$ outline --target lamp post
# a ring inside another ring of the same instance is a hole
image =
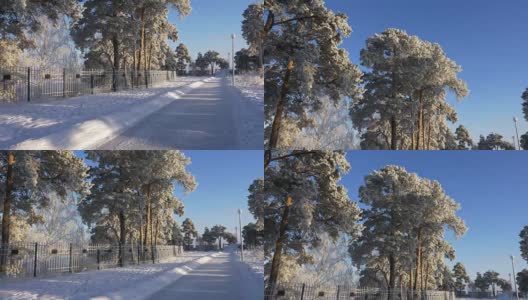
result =
[[[244,261],[244,257],[243,252],[244,251],[243,246],[242,230],[241,223],[241,209],[238,209],[238,213],[240,233],[240,237],[241,253],[241,261]]]
[[[518,150],[521,150],[519,138],[518,131],[518,127],[517,125],[518,119],[519,118],[515,117],[513,119],[515,125],[515,129],[516,133]]]
[[[232,41],[232,53],[231,57],[232,65],[232,85],[235,86],[235,72],[234,55],[235,57],[234,48],[234,42],[236,35],[234,34],[231,35]]]
[[[512,255],[509,257],[511,258],[512,268],[513,274],[512,272],[513,278],[514,290],[516,295],[516,299],[519,300],[519,297],[517,288],[517,284],[515,278],[515,274],[514,260],[514,256]]]

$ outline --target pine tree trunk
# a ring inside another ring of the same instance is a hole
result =
[[[12,193],[14,186],[14,177],[13,170],[15,162],[15,154],[11,151],[8,155],[8,160],[7,171],[5,175],[6,179],[5,193],[4,198],[3,204],[2,227],[2,238],[0,246],[4,249],[0,253],[4,254],[0,256],[0,273],[6,272],[7,262],[7,250],[9,247],[10,230],[11,212]]]
[[[125,214],[123,210],[122,209],[119,213],[120,234],[120,238],[119,257],[119,264],[122,268],[124,265],[124,253],[123,251],[125,246],[126,240],[126,225]]]
[[[269,282],[272,287],[277,283],[279,275],[281,258],[286,237],[286,231],[288,223],[289,217],[289,210],[293,202],[292,198],[288,196],[285,205],[280,225],[279,230],[279,235],[275,245],[275,251],[273,257],[270,273]]]
[[[426,262],[426,266],[425,270],[426,268],[425,276],[424,289],[427,290],[428,286],[429,275],[430,271],[430,264],[428,259]]]
[[[415,150],[420,150],[421,143],[423,143],[422,140],[423,124],[423,91],[420,91],[419,94],[419,103],[418,122],[418,131],[416,148],[418,148]]]
[[[416,251],[416,269],[414,281],[414,288],[412,289],[416,290],[417,289],[418,281],[418,275],[421,265],[421,231],[418,232],[417,241],[418,243]]]
[[[118,78],[117,73],[119,71],[120,65],[120,57],[119,48],[120,44],[118,39],[115,35],[112,39],[113,55],[113,61],[114,59],[113,66],[113,75],[112,73],[113,82],[112,86],[114,91],[116,91],[118,87],[118,83],[117,82]]]
[[[141,24],[140,37],[140,46],[138,54],[137,71],[140,71],[141,69],[142,57],[142,52],[144,51],[145,41],[145,24],[144,19],[145,13],[145,9],[143,6],[140,11],[140,20]]]
[[[397,125],[395,116],[392,116],[391,119],[391,150],[397,150]]]
[[[393,255],[389,255],[389,293],[388,298],[391,299],[392,299],[395,286],[396,268],[396,263],[395,259]]]
[[[282,120],[284,113],[284,106],[285,98],[288,92],[290,79],[294,64],[293,60],[289,60],[280,93],[279,97],[277,100],[276,109],[274,119],[272,126],[272,130],[270,136],[269,149],[276,149],[278,144],[279,138],[279,134]]]

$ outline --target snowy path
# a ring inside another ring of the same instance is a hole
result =
[[[70,98],[39,101],[29,103],[23,102],[9,104],[0,102],[0,143],[1,149],[87,149],[106,137],[126,128],[151,113],[160,109],[165,105],[179,98],[183,92],[187,92],[208,79],[203,77],[182,77],[173,82],[169,82],[150,89],[134,89],[117,92],[82,96]]]
[[[234,253],[229,253],[222,253],[213,258],[207,263],[197,268],[188,274],[156,293],[152,295],[149,299],[153,300],[157,299],[161,300],[168,299],[184,299],[203,300],[207,299],[224,300],[251,299],[263,299],[263,280],[257,280],[255,277],[248,273],[247,269],[242,268]]]
[[[248,102],[239,92],[228,85],[226,78],[217,78],[191,91],[162,109],[146,118],[114,139],[98,147],[102,149],[109,150],[134,149],[191,149],[195,150],[206,149],[262,149],[263,138],[262,134],[263,114],[256,105],[254,109],[247,109]],[[246,122],[259,124],[258,128],[251,132],[252,140],[240,138],[239,129],[241,125],[247,127]]]
[[[61,299],[78,300],[91,299],[105,294],[129,290],[141,284],[161,277],[168,272],[177,268],[181,268],[192,262],[211,254],[210,252],[187,252],[181,257],[177,257],[160,264],[150,264],[135,266],[129,266],[122,268],[109,269],[98,271],[93,271],[42,278],[4,279],[0,280],[0,299],[4,300],[25,300],[29,299],[56,300]],[[101,298],[104,299],[113,299],[111,298]]]

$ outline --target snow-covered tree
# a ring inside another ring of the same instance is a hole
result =
[[[522,97],[523,102],[522,104],[522,108],[524,116],[527,122],[528,120],[528,89],[527,89],[523,92]]]
[[[525,296],[528,295],[528,269],[523,269],[522,271],[517,273],[516,277],[516,281],[520,293]]]
[[[267,67],[265,71],[265,123],[266,129],[265,143],[267,149],[288,149],[290,145],[279,143],[285,141],[280,136],[286,132],[282,123],[286,119],[300,129],[310,126],[309,113],[317,113],[321,106],[321,99],[328,99],[336,105],[347,97],[355,99],[363,92],[358,85],[362,74],[358,67],[352,64],[345,49],[339,47],[344,37],[348,37],[352,32],[345,14],[335,13],[325,7],[324,0],[317,0],[308,2],[301,0],[267,0],[264,4],[264,26],[260,36],[264,43],[265,63]],[[321,98],[325,95],[329,98]]]
[[[309,252],[313,257],[312,262],[304,265],[298,269],[296,274],[292,278],[297,282],[301,282],[317,286],[332,286],[336,285],[353,286],[357,285],[357,279],[355,276],[356,270],[348,253],[349,239],[345,236],[341,236],[334,242],[326,233],[322,233],[320,237],[320,244]]]
[[[79,12],[79,8],[76,0],[61,0],[39,1],[12,0],[1,2],[0,17],[0,64],[5,67],[17,66],[23,50],[35,48],[37,45],[34,38],[43,28],[42,18],[48,18],[53,24],[57,25],[63,17],[67,17],[73,21],[78,17]],[[54,39],[50,35],[49,39]]]
[[[476,277],[474,283],[476,288],[482,292],[484,292],[488,290],[491,283],[483,276],[482,275],[481,273],[477,272]]]
[[[204,55],[200,52],[199,52],[195,61],[195,65],[198,69],[199,67],[199,73],[196,75],[203,75],[207,74],[207,70],[209,66],[209,62],[205,59]]]
[[[444,269],[443,258],[454,259],[454,249],[444,238],[445,229],[449,229],[459,238],[466,230],[464,223],[456,214],[459,209],[459,205],[445,193],[439,182],[422,178],[414,173],[408,173],[404,168],[396,166],[388,166],[372,173],[365,177],[365,184],[361,186],[359,192],[360,202],[367,207],[362,214],[364,228],[360,237],[351,244],[350,252],[354,262],[380,274],[384,288],[393,289],[400,284],[415,289],[424,289],[437,286],[442,282],[435,282],[435,274]]]
[[[183,221],[181,228],[182,226],[182,232],[184,236],[183,240],[186,247],[189,248],[191,247],[193,239],[191,238],[196,237],[194,238],[198,237],[198,232],[197,232],[194,224],[191,219],[187,218]]]
[[[235,55],[234,59],[237,72],[240,74],[251,72],[255,71],[257,67],[256,63],[257,59],[255,56],[251,55],[249,50],[243,48],[239,51],[236,52]]]
[[[294,149],[316,150],[317,149],[324,150],[355,149],[354,143],[355,133],[354,129],[349,117],[346,102],[341,102],[336,106],[329,101],[324,99],[319,111],[313,115],[313,122],[311,127],[304,128],[300,133],[296,134],[296,140],[292,145]]]
[[[35,47],[30,48],[25,50],[21,57],[21,62],[26,66],[38,67],[39,69],[61,68],[73,69],[81,67],[81,59],[69,33],[70,25],[64,17],[54,21],[45,16],[41,16],[37,18],[40,25],[40,31],[28,32],[27,35],[34,43]]]
[[[264,52],[263,48],[264,40],[264,24],[263,20],[264,16],[264,3],[258,2],[259,3],[250,4],[243,14],[244,18],[242,22],[242,35],[247,42],[250,47],[247,51],[249,55],[258,55],[258,67],[262,69],[264,58]],[[239,61],[237,61],[237,69],[239,66]],[[237,51],[237,56],[239,53]]]
[[[340,184],[341,175],[348,172],[350,167],[344,152],[334,151],[296,151],[278,152],[272,151],[269,165],[265,169],[265,182],[264,189],[255,189],[251,199],[259,199],[261,203],[256,211],[263,214],[265,229],[264,243],[266,255],[270,256],[269,275],[268,284],[273,285],[279,281],[279,273],[282,280],[288,280],[281,273],[286,272],[283,265],[287,264],[286,260],[294,260],[294,264],[301,265],[310,262],[313,258],[309,251],[320,244],[320,237],[321,233],[327,233],[330,239],[334,241],[342,234],[354,236],[359,232],[359,226],[356,222],[359,218],[360,210],[355,203],[350,201],[345,187]]]
[[[525,226],[521,231],[519,235],[519,236],[521,239],[519,243],[520,243],[520,249],[522,258],[528,261],[528,226]]]
[[[88,169],[84,162],[69,151],[0,151],[0,201],[2,212],[2,218],[1,243],[5,246],[9,245],[11,234],[11,220],[13,216],[26,221],[29,225],[38,223],[43,221],[42,209],[49,205],[51,197],[56,197],[64,201],[69,197],[75,197],[76,201],[82,200],[89,192],[90,184],[85,181]],[[5,265],[2,257],[0,257],[0,270]]]
[[[520,140],[521,148],[525,150],[528,150],[528,132],[526,133],[522,135],[521,134]]]
[[[87,241],[87,233],[86,228],[78,211],[78,204],[76,198],[71,196],[64,199],[58,197],[52,196],[47,207],[37,209],[37,213],[42,216],[42,221],[32,225],[28,232],[28,236],[33,240],[45,243],[53,244],[58,243],[72,243],[81,244]]]
[[[499,280],[499,273],[495,272],[496,271],[488,270],[490,271],[486,271],[483,275],[484,280],[491,285],[493,297],[495,297],[496,293],[496,285],[498,284]]]
[[[515,150],[515,148],[513,144],[504,140],[502,135],[495,133],[491,133],[485,138],[481,134],[479,141],[477,145],[477,149],[480,150]]]
[[[176,68],[178,72],[178,75],[183,75],[185,74],[187,65],[191,62],[191,58],[188,51],[187,47],[182,43],[181,43],[177,46],[176,51]]]
[[[214,75],[215,71],[215,67],[219,61],[220,57],[218,52],[211,50],[210,50],[206,52],[203,57],[204,61],[207,63],[211,70],[211,75]]]
[[[350,112],[355,127],[361,132],[364,139],[375,139],[364,145],[376,144],[385,149],[413,149],[420,150],[445,148],[445,137],[448,131],[446,121],[454,122],[458,119],[455,109],[445,101],[447,90],[452,90],[460,100],[468,94],[466,84],[456,77],[462,68],[446,56],[440,45],[421,40],[416,36],[408,35],[405,31],[397,29],[388,29],[368,39],[365,48],[361,50],[361,64],[370,70],[364,75],[365,89],[364,97],[356,98]]]
[[[253,223],[248,223],[250,224],[245,225],[242,230],[243,242],[244,240],[244,245],[248,245],[254,247],[260,246],[262,243],[261,231],[257,230],[257,226]]]
[[[455,289],[460,292],[462,292],[470,281],[470,279],[463,264],[460,262],[458,262],[454,265],[453,270],[453,275],[455,279]]]
[[[204,233],[202,234],[202,238],[201,240],[207,244],[205,245],[212,246],[215,244],[216,240],[216,239],[212,234],[208,227],[205,227],[204,229]]]
[[[191,160],[178,151],[88,151],[88,158],[93,161],[95,165],[91,170],[91,179],[94,184],[92,195],[78,206],[84,221],[90,226],[97,229],[105,237],[109,237],[112,242],[118,241],[122,244],[136,242],[145,246],[159,244],[160,240],[166,243],[174,239],[172,230],[175,226],[174,214],[182,216],[183,212],[183,204],[174,194],[175,187],[181,187],[185,193],[192,191],[196,185],[195,178],[185,169]]]
[[[472,140],[468,130],[462,125],[461,125],[456,129],[455,133],[456,137],[457,144],[458,142],[457,149],[460,150],[469,150],[473,148],[473,140]]]

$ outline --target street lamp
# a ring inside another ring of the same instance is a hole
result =
[[[236,35],[234,34],[231,35],[232,41],[232,54],[231,58],[232,62],[232,85],[235,86],[235,69],[234,58],[235,54],[234,49],[234,42]]]
[[[516,275],[514,265],[514,256],[512,255],[509,257],[511,258],[512,268],[513,274],[512,272],[513,278],[514,290],[516,295],[516,299],[519,300],[518,289],[517,291],[517,286],[515,278],[515,273]]]
[[[241,254],[241,261],[244,261],[243,250],[244,252],[243,245],[242,231],[241,222],[241,209],[238,209],[239,225],[240,231],[239,229],[240,234],[240,238]]]
[[[518,150],[521,150],[519,138],[518,131],[518,127],[517,125],[518,119],[519,118],[515,117],[513,119],[515,126],[516,133],[517,139]]]

